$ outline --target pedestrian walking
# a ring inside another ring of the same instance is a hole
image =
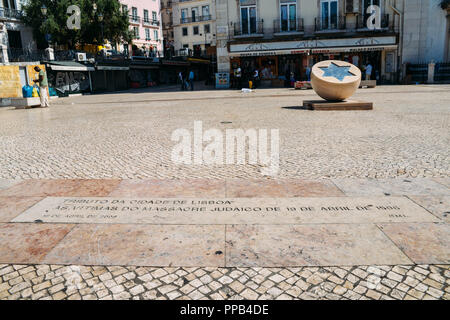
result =
[[[189,74],[189,84],[192,92],[194,89],[194,80],[195,76],[193,71],[191,70]]]
[[[309,65],[306,67],[306,75],[307,81],[310,81],[311,79],[311,69]]]
[[[184,72],[180,71],[178,77],[181,84],[181,90],[184,91],[185,89],[185,83],[183,75],[183,73]]]
[[[365,68],[366,80],[371,80],[372,66],[370,63],[370,61],[366,66]]]
[[[39,73],[39,78],[35,80],[32,81],[35,83],[39,83],[39,89],[40,97],[41,107],[45,108],[50,106],[49,102],[48,79],[45,71],[36,66],[34,70]]]
[[[253,80],[254,88],[260,87],[259,86],[259,73],[258,69],[255,69],[253,76]]]
[[[236,71],[236,76],[235,74],[236,79],[236,83],[237,87],[238,90],[242,89],[242,71],[240,67],[238,67]]]

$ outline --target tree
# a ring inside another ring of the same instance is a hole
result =
[[[444,10],[450,9],[450,0],[442,0],[440,6],[441,4],[441,8]]]
[[[50,34],[52,43],[57,43],[61,45],[67,45],[71,49],[77,44],[102,44],[102,33],[103,39],[107,39],[113,42],[131,42],[132,34],[129,29],[128,13],[122,12],[119,0],[95,0],[97,10],[94,10],[94,1],[90,0],[30,0],[24,7],[24,14],[22,19],[25,24],[33,29],[33,35],[37,42],[39,47],[45,47],[47,43],[45,35]],[[67,21],[70,16],[67,12],[67,8],[72,5],[77,5],[81,10],[81,26],[80,30],[70,30],[67,26]],[[47,9],[47,13],[45,17],[41,10],[44,4]],[[104,18],[101,22],[99,18],[100,14]]]

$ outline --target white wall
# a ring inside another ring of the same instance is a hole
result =
[[[446,11],[442,10],[440,6],[440,0],[405,0],[404,25],[403,52],[403,62],[417,63],[422,62],[428,62],[434,59],[436,62],[445,60],[445,48],[447,33]]]

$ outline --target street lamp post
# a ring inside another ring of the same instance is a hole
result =
[[[44,3],[41,8],[41,12],[44,17],[45,20],[44,21],[46,22],[48,18],[47,17],[48,10],[46,6],[45,5]],[[45,38],[49,45],[50,48],[51,46],[51,35],[48,33],[46,33]]]
[[[98,19],[101,25],[101,39],[103,45],[104,39],[103,23],[103,15],[101,13],[98,15]]]

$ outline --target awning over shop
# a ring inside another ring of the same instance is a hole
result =
[[[189,62],[183,61],[174,61],[166,60],[162,60],[162,65],[166,65],[179,66],[189,66]]]
[[[77,62],[71,61],[52,61],[46,63],[47,67],[55,71],[95,71],[95,70],[94,66],[90,65],[85,65]]]
[[[393,50],[397,49],[397,40],[395,36],[380,36],[378,37],[369,37],[363,38],[359,37],[353,38],[329,39],[302,40],[300,41],[281,41],[257,43],[243,43],[231,44],[229,47],[230,57],[241,57],[264,56],[316,53],[343,52],[379,51],[384,50]]]
[[[132,64],[131,66],[130,64],[130,69],[159,69],[159,64],[155,65],[143,65],[135,64],[137,65]]]
[[[230,53],[231,58],[232,57],[243,57],[262,56],[285,55],[290,54],[304,54],[309,52],[311,50],[307,49],[295,49],[293,50],[281,50],[261,51],[240,52],[234,52]]]
[[[128,71],[129,69],[129,67],[119,66],[97,66],[96,69],[100,71]]]
[[[210,60],[203,59],[197,58],[187,58],[187,61],[197,63],[209,64],[211,63]]]

